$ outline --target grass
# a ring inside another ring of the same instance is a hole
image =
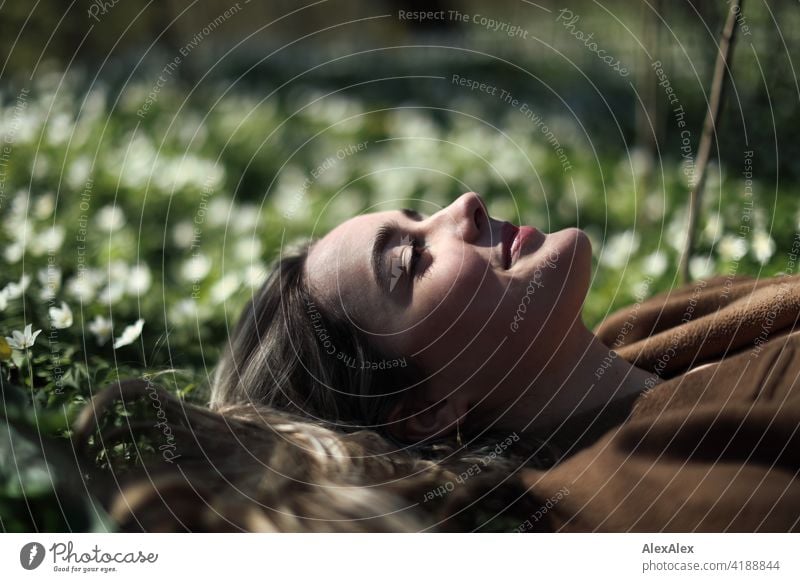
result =
[[[153,87],[143,83],[129,85],[117,95],[102,85],[85,92],[55,75],[43,77],[30,92],[6,92],[3,101],[4,150],[1,187],[0,338],[29,325],[41,332],[31,348],[19,351],[0,339],[0,372],[5,416],[0,437],[0,514],[4,531],[113,528],[92,500],[78,493],[57,470],[58,453],[44,456],[38,436],[63,443],[75,414],[98,389],[117,379],[169,370],[158,381],[188,400],[205,402],[209,376],[231,325],[283,246],[305,236],[317,236],[357,213],[409,205],[430,214],[468,189],[481,193],[494,216],[551,230],[578,225],[591,236],[595,257],[594,277],[583,315],[591,327],[616,308],[675,285],[688,191],[686,176],[677,158],[652,159],[645,151],[598,148],[582,139],[574,120],[542,114],[563,152],[561,160],[549,135],[513,109],[497,115],[486,101],[453,101],[454,112],[411,105],[391,109],[346,95],[325,96],[313,87],[297,90],[290,99],[265,100],[255,92],[191,95],[174,82],[158,93],[143,112]],[[749,189],[739,169],[712,166],[692,270],[695,278],[725,272],[765,277],[795,268],[788,258],[800,217],[799,198],[757,180]],[[124,447],[107,453],[134,464],[135,454]],[[120,409],[105,422],[121,425],[129,412]],[[73,497],[67,509],[58,500],[66,490]]]

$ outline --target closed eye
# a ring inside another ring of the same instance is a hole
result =
[[[371,245],[370,260],[374,280],[384,293],[390,293],[399,279],[400,275],[404,274],[413,281],[414,275],[421,275],[418,271],[418,264],[422,256],[422,251],[425,247],[420,248],[419,240],[411,240],[413,235],[407,234],[401,236],[401,257],[398,265],[395,258],[391,262],[386,259],[386,249],[389,245],[391,240],[395,238],[401,230],[400,224],[395,219],[381,225],[377,230]],[[416,210],[406,208],[401,210],[406,219],[416,222],[422,222],[426,218]],[[412,257],[405,259],[406,251],[410,251]]]
[[[431,265],[429,264],[423,269],[419,269],[419,264],[427,245],[421,245],[419,239],[413,238],[410,243],[411,253],[411,257],[407,271],[412,278],[417,279],[421,279]]]

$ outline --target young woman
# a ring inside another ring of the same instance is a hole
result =
[[[585,327],[580,315],[591,275],[591,245],[583,231],[572,228],[549,234],[489,217],[478,194],[468,193],[429,217],[410,210],[367,214],[350,219],[310,246],[281,260],[269,281],[252,301],[231,337],[229,351],[219,366],[213,389],[212,408],[229,402],[263,402],[311,417],[374,429],[404,442],[418,442],[451,434],[474,435],[488,430],[547,433],[571,417],[643,391],[646,382],[656,383],[660,378],[621,359],[612,359],[610,369],[597,380],[593,374],[610,356],[610,349]]]
[[[342,530],[685,531],[786,531],[800,528],[800,387],[800,334],[794,333],[800,311],[800,278],[792,275],[759,280],[736,276],[720,277],[657,296],[611,315],[593,333],[582,323],[581,308],[589,286],[591,247],[583,231],[571,228],[549,234],[490,218],[479,196],[469,192],[430,216],[407,210],[358,215],[311,244],[283,258],[241,316],[216,371],[209,410],[183,406],[165,392],[160,398],[171,404],[179,459],[147,465],[165,480],[141,479],[111,502],[126,527],[173,529],[176,515],[183,515],[193,529]],[[89,413],[76,432],[83,446],[90,442]],[[800,246],[799,238],[786,267],[792,273]],[[123,395],[142,391],[129,385]]]

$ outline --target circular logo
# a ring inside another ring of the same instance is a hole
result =
[[[37,542],[30,542],[23,546],[20,552],[20,562],[23,568],[27,570],[32,570],[38,567],[43,562],[45,555],[45,549],[43,545]]]

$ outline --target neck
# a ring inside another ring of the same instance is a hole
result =
[[[510,427],[528,427],[524,429],[549,429],[558,426],[569,418],[598,409],[614,401],[634,398],[648,387],[662,382],[657,375],[632,365],[603,343],[578,318],[555,353],[543,367],[540,362],[530,361],[530,365],[520,366],[515,379],[510,384],[525,387],[521,395],[517,393],[515,402],[509,401],[508,412],[499,424]]]

